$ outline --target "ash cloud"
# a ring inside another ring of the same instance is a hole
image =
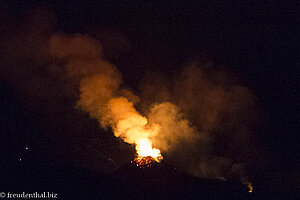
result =
[[[235,82],[231,76],[212,67],[209,62],[195,62],[183,67],[179,74],[168,79],[162,74],[154,74],[141,81],[140,91],[137,96],[131,91],[123,87],[122,75],[116,67],[103,58],[103,50],[100,42],[86,35],[80,34],[67,35],[63,34],[53,34],[54,21],[51,13],[37,12],[24,22],[21,32],[15,32],[10,36],[4,32],[6,38],[1,40],[3,47],[1,54],[2,63],[1,72],[1,78],[11,83],[24,98],[26,103],[33,109],[43,113],[45,129],[53,125],[52,130],[62,124],[56,116],[61,115],[65,126],[56,134],[64,134],[72,139],[61,142],[61,146],[68,145],[71,152],[73,160],[79,155],[71,150],[83,141],[73,132],[79,132],[87,126],[91,126],[91,122],[81,122],[79,126],[76,121],[85,121],[87,116],[78,115],[76,108],[88,112],[90,117],[98,119],[102,127],[116,129],[115,122],[111,122],[111,110],[115,110],[120,104],[110,110],[106,109],[111,99],[122,101],[135,116],[139,112],[148,118],[149,125],[159,124],[160,128],[157,134],[146,132],[153,141],[154,146],[161,149],[166,158],[172,162],[175,167],[200,177],[211,178],[231,178],[235,176],[246,177],[244,166],[256,160],[258,152],[255,148],[254,132],[258,117],[255,97],[251,91]],[[114,163],[107,167],[112,170],[116,168],[131,155],[130,146],[113,142],[101,145],[98,140],[90,151],[83,147],[81,151],[92,153],[86,165],[93,165],[95,169],[99,163],[91,164],[91,160],[100,159],[107,161],[113,157]],[[104,148],[106,152],[103,156],[105,158],[98,158],[94,150]],[[84,160],[85,155],[80,155],[76,162],[83,164],[80,159]],[[118,158],[119,154],[124,154],[124,158]],[[55,120],[47,125],[49,119]],[[120,137],[127,137],[121,132]],[[91,135],[84,135],[86,139]],[[117,99],[121,97],[127,100]]]
[[[179,74],[172,78],[168,78],[154,73],[144,79],[140,91],[141,102],[145,102],[139,106],[148,113],[150,121],[157,122],[162,125],[162,132],[157,136],[157,140],[154,140],[156,145],[166,151],[167,156],[173,164],[182,170],[193,174],[200,177],[225,179],[236,178],[241,178],[243,183],[247,181],[247,165],[250,165],[258,159],[260,151],[255,140],[255,134],[260,116],[256,98],[250,90],[243,86],[238,84],[230,74],[220,70],[213,66],[211,62],[202,59],[191,63],[183,67]],[[172,102],[175,104],[164,103],[164,101]]]

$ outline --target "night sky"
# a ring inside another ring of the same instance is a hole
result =
[[[147,79],[147,75],[159,74],[169,80],[181,71],[187,63],[197,60],[208,60],[213,64],[212,68],[224,71],[233,79],[250,90],[254,95],[259,120],[255,120],[255,147],[261,156],[250,158],[249,177],[257,184],[277,185],[289,188],[300,188],[299,123],[299,80],[298,58],[299,28],[299,17],[295,16],[299,8],[299,3],[276,3],[272,1],[250,3],[242,2],[238,3],[218,2],[188,3],[184,1],[163,2],[141,1],[135,3],[106,1],[1,1],[0,24],[0,43],[2,47],[0,51],[0,125],[0,162],[2,174],[33,166],[67,166],[107,174],[134,157],[134,148],[114,136],[110,129],[106,131],[100,128],[97,121],[89,118],[87,113],[75,109],[75,102],[72,94],[61,97],[60,92],[51,94],[52,88],[62,87],[53,80],[49,86],[49,93],[39,93],[43,86],[28,90],[28,83],[34,74],[43,74],[39,67],[53,61],[45,61],[43,55],[36,56],[43,48],[43,42],[53,33],[76,34],[86,34],[101,42],[103,50],[103,57],[118,68],[123,75],[123,84],[137,94],[142,94],[140,85]]]

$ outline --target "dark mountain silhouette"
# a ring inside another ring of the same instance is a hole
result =
[[[130,161],[122,166],[112,174],[113,179],[118,183],[120,190],[124,196],[132,196],[136,199],[232,199],[233,197],[239,199],[247,199],[249,195],[246,187],[238,183],[220,181],[218,180],[203,180],[188,174],[178,172],[175,168],[163,160],[159,163],[154,161],[151,166],[145,167],[138,166],[136,162]]]
[[[137,162],[131,161],[126,163],[110,175],[106,175],[89,171],[71,166],[30,165],[8,166],[1,166],[0,175],[0,186],[1,192],[20,193],[24,192],[29,193],[53,192],[58,194],[58,199],[82,200],[86,199],[90,200],[97,199],[149,199],[153,200],[160,199],[204,199],[208,200],[229,199],[289,199],[298,199],[295,193],[285,189],[272,191],[262,186],[258,186],[254,185],[254,189],[253,193],[248,193],[248,189],[245,185],[232,181],[208,180],[198,178],[191,175],[179,172],[164,160],[159,163],[155,162],[151,163],[151,166],[145,167],[137,166]]]

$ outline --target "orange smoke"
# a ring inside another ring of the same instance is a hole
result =
[[[151,156],[157,161],[162,157],[159,149],[153,148],[152,142],[152,138],[157,135],[160,128],[159,124],[153,124],[149,125],[147,118],[138,113],[134,107],[133,102],[137,102],[138,98],[130,91],[120,87],[122,80],[121,75],[115,67],[102,58],[102,50],[100,44],[95,40],[83,35],[65,36],[67,35],[53,35],[50,41],[50,54],[54,57],[65,60],[66,64],[66,75],[71,80],[77,80],[80,88],[80,98],[77,104],[78,108],[89,113],[92,118],[96,118],[103,128],[111,127],[116,137],[122,138],[125,142],[136,145],[136,150],[139,156]]]
[[[90,117],[97,119],[102,128],[111,128],[115,136],[121,138],[124,142],[135,145],[136,151],[139,157],[151,157],[158,161],[162,160],[161,151],[168,153],[168,159],[180,168],[197,176],[208,178],[229,177],[237,174],[244,176],[242,165],[227,158],[214,152],[214,143],[221,137],[232,138],[236,141],[249,137],[244,125],[248,121],[248,110],[251,110],[253,101],[252,94],[248,89],[226,81],[226,76],[219,73],[207,73],[194,63],[183,71],[183,75],[167,84],[162,81],[155,81],[144,84],[141,90],[142,103],[140,103],[143,114],[136,110],[135,105],[140,99],[129,90],[122,88],[122,75],[115,66],[102,58],[102,49],[99,42],[85,35],[53,35],[50,40],[49,49],[51,58],[55,58],[54,64],[62,64],[63,80],[73,88],[79,89],[79,99],[77,103],[77,108],[89,113]],[[243,131],[234,131],[231,136],[226,134],[239,129],[241,123]],[[227,176],[228,168],[232,168],[232,173]],[[236,117],[241,113],[246,113],[240,117]],[[248,145],[243,143],[242,147]],[[147,162],[152,159],[145,159]]]
[[[99,77],[94,76],[87,78],[81,82],[81,94],[80,99],[78,102],[78,106],[82,109],[89,112],[90,115],[98,119],[103,127],[112,127],[115,136],[122,138],[125,142],[136,145],[136,151],[139,156],[151,156],[157,161],[162,157],[159,149],[154,148],[150,139],[157,135],[160,128],[158,124],[149,125],[147,118],[138,113],[134,107],[133,103],[129,101],[126,97],[117,97],[109,98],[113,95],[114,89],[109,83],[110,80],[104,77],[98,76]]]
[[[143,116],[134,109],[133,103],[129,102],[125,97],[119,97],[117,98],[113,98],[108,101],[106,113],[107,113],[106,123],[113,128],[116,137],[121,137],[126,143],[136,144],[136,150],[138,155],[144,157],[151,156],[157,161],[159,161],[159,158],[162,157],[159,149],[153,148],[152,141],[151,143],[151,138],[157,135],[160,128],[158,124],[149,125],[147,118]]]

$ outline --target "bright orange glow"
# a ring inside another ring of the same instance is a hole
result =
[[[251,182],[248,183],[249,193],[252,193],[253,191],[253,187]]]
[[[135,161],[148,160],[147,162],[151,160],[153,161],[160,162],[162,159],[161,153],[159,149],[153,147],[151,139],[157,135],[161,127],[157,124],[148,124],[148,119],[140,114],[134,107],[132,102],[127,99],[123,97],[119,97],[110,99],[107,104],[109,113],[110,120],[111,121],[115,136],[120,137],[126,142],[131,144],[135,144],[139,160],[136,157]],[[146,157],[151,157],[154,159],[140,159]],[[143,162],[137,162],[141,164]]]
[[[144,139],[139,139],[136,143],[136,152],[137,150],[138,157],[147,157],[149,156],[153,158],[158,162],[160,162],[162,159],[162,157],[159,149],[153,148],[152,145],[151,141],[147,138],[142,138]]]

